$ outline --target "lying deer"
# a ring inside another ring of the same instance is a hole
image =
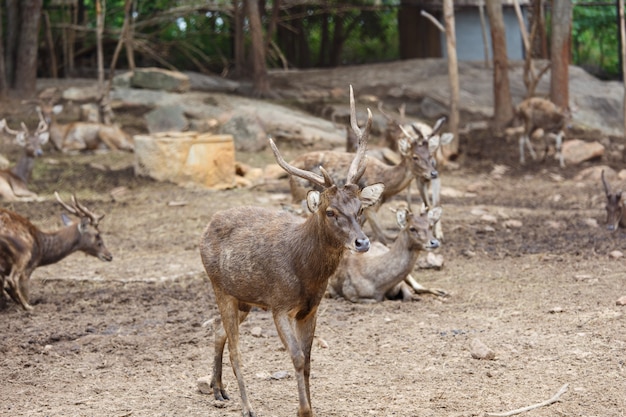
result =
[[[281,212],[255,207],[239,207],[215,213],[202,236],[200,246],[201,257],[208,276],[212,283],[221,319],[221,327],[216,331],[213,373],[211,384],[215,399],[221,401],[229,399],[222,381],[222,362],[225,344],[228,340],[231,366],[237,379],[244,417],[255,416],[248,398],[242,371],[242,363],[239,348],[239,325],[254,306],[271,310],[279,336],[290,355],[295,369],[299,398],[298,417],[309,417],[313,415],[309,386],[311,350],[315,330],[317,309],[326,289],[328,281],[346,251],[366,252],[370,246],[370,241],[360,228],[359,218],[363,209],[376,203],[384,188],[384,184],[374,184],[361,188],[358,184],[366,168],[364,159],[373,116],[369,110],[366,128],[361,132],[353,116],[351,124],[359,139],[358,152],[353,156],[344,185],[337,184],[323,168],[320,175],[294,167],[285,161],[270,138],[270,145],[279,165],[291,175],[301,177],[320,187],[323,191],[311,190],[307,196],[307,204],[313,214],[305,220],[285,211]],[[350,86],[350,104],[354,115],[354,95]]]
[[[59,104],[55,105],[40,101],[37,110],[43,116],[50,126],[50,138],[56,149],[64,153],[102,149],[133,151],[134,147],[132,137],[116,125],[107,125],[95,122],[73,122],[64,124],[60,123],[56,120],[56,116],[62,112],[63,106]]]
[[[533,159],[537,158],[536,154],[530,141],[530,137],[543,137],[545,148],[543,159],[547,157],[550,143],[550,139],[555,139],[556,155],[559,160],[560,167],[565,167],[564,158],[562,152],[562,142],[567,121],[570,116],[568,111],[560,108],[549,100],[538,97],[531,97],[521,102],[515,110],[515,115],[513,123],[523,123],[522,132],[519,139],[520,161],[520,165],[525,163],[524,147],[526,146]],[[510,128],[506,130],[508,134],[519,132],[519,128]]]
[[[333,298],[342,297],[352,302],[373,301],[382,301],[386,298],[394,299],[401,295],[404,302],[413,300],[413,293],[410,286],[404,281],[413,269],[420,254],[425,250],[435,249],[439,247],[439,241],[433,237],[431,230],[434,223],[442,213],[440,207],[428,211],[424,210],[420,215],[413,214],[407,209],[400,209],[396,211],[396,219],[401,230],[393,244],[388,248],[381,244],[376,251],[373,246],[367,254],[346,254],[329,281],[328,292]]]
[[[378,220],[376,213],[381,204],[408,187],[413,178],[419,177],[426,181],[437,178],[438,173],[432,165],[427,142],[414,140],[410,137],[403,137],[398,140],[398,149],[401,155],[401,161],[398,165],[392,166],[372,157],[367,157],[365,162],[367,167],[361,180],[361,184],[383,183],[385,187],[379,204],[365,210],[365,216],[369,223],[376,240],[386,244],[388,240]],[[319,172],[323,166],[337,184],[344,178],[350,163],[354,157],[353,153],[330,151],[315,151],[301,155],[290,163],[297,168],[315,172]],[[305,179],[296,178],[292,176],[290,180],[290,187],[293,201],[297,203],[305,200],[308,190],[315,185]],[[351,114],[351,120],[356,120],[356,114]],[[350,111],[355,111],[353,107]]]
[[[33,310],[28,301],[30,276],[36,268],[58,262],[75,251],[81,251],[107,262],[112,260],[112,256],[105,245],[98,229],[99,221],[105,216],[94,214],[72,196],[72,205],[65,204],[55,191],[58,202],[69,212],[78,218],[78,221],[71,221],[67,216],[62,215],[65,227],[53,232],[42,232],[26,218],[14,212],[0,207],[0,253],[5,255],[0,265],[0,276],[1,286],[15,302],[20,304],[25,310]]]
[[[601,170],[601,177],[607,199],[606,209],[607,215],[607,229],[610,231],[616,231],[619,227],[626,228],[626,220],[624,217],[625,208],[621,190],[613,194],[609,185],[605,179],[604,170]]]
[[[13,168],[9,170],[0,170],[0,198],[9,201],[33,201],[38,198],[37,194],[28,190],[27,184],[30,179],[34,166],[35,158],[43,154],[42,147],[49,139],[48,125],[41,117],[39,124],[36,130],[31,133],[24,123],[21,124],[22,131],[16,131],[9,128],[5,119],[0,121],[0,132],[4,131],[14,137],[16,143],[24,148],[24,153]]]

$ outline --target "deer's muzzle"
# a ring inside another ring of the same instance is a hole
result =
[[[354,247],[357,252],[367,252],[370,248],[370,242],[368,238],[357,238],[354,243]]]

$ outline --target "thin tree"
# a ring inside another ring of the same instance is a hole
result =
[[[620,0],[616,3],[618,4],[619,21],[619,25],[620,41],[622,48],[620,52],[622,57],[622,79],[626,81],[626,29],[624,25],[624,2]],[[624,85],[624,97],[622,101],[622,120],[624,124],[624,134],[626,137],[626,85]]]
[[[37,67],[38,45],[39,33],[43,0],[23,0],[20,2],[21,14],[21,23],[18,42],[18,51],[15,70],[15,88],[23,97],[33,95],[36,91]]]
[[[505,126],[513,117],[513,108],[508,73],[508,63],[504,22],[503,17],[501,0],[486,0],[488,19],[489,17],[492,45],[493,52],[494,108],[494,113],[493,126],[496,133],[502,132]]]
[[[267,96],[270,92],[270,88],[266,62],[265,45],[258,1],[256,0],[246,0],[246,5],[249,21],[251,40],[251,57],[253,73],[253,84],[254,94],[258,96]]]
[[[0,8],[0,98],[4,97],[8,91],[8,86],[7,82],[5,65],[4,52],[3,26],[2,22],[3,16],[2,12],[2,8]]]
[[[459,144],[459,98],[460,94],[458,70],[458,65],[456,45],[455,20],[453,0],[444,0],[443,5],[445,31],[447,44],[448,66],[448,70],[450,89],[450,104],[449,127],[454,136],[453,140],[448,146],[444,147],[444,155],[448,158],[458,154]]]
[[[550,98],[552,102],[564,109],[569,107],[569,71],[572,21],[572,5],[571,0],[553,0],[552,5],[552,10],[551,65]]]
[[[454,136],[453,140],[448,146],[444,148],[444,156],[446,160],[453,156],[458,154],[459,142],[458,134],[459,116],[459,91],[458,62],[457,58],[453,2],[450,0],[444,0],[444,15],[445,27],[432,15],[423,9],[419,14],[431,21],[440,31],[446,35],[448,59],[448,68],[450,91],[450,106],[449,123],[450,129]]]

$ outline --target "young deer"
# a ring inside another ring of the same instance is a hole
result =
[[[77,217],[78,221],[71,221],[66,215],[62,216],[65,227],[53,232],[44,232],[40,230],[27,219],[14,212],[0,208],[0,254],[4,255],[3,260],[0,264],[0,276],[1,286],[15,302],[20,304],[25,310],[33,310],[28,301],[28,294],[29,280],[32,273],[38,267],[56,263],[75,251],[81,251],[107,262],[112,260],[112,256],[106,247],[98,230],[98,223],[105,215],[96,215],[81,204],[72,195],[72,205],[65,204],[55,191],[58,202],[68,211]]]
[[[438,134],[446,119],[447,118],[443,117],[436,121],[432,127],[422,123],[413,123],[409,126],[412,132],[407,129],[407,126],[399,126],[400,130],[405,136],[427,148],[431,163],[435,169],[437,165],[437,153],[440,152],[441,146],[449,144],[453,138],[453,134],[450,133]],[[440,206],[441,177],[439,175],[430,179],[423,176],[416,176],[415,179],[419,193],[426,207],[430,209]],[[439,219],[435,222],[434,229],[434,234],[437,239],[443,240],[443,232],[441,222]],[[411,200],[410,185],[407,188],[407,202],[411,205]]]
[[[9,170],[0,170],[0,198],[9,201],[32,201],[37,199],[37,195],[29,190],[28,191],[27,185],[34,167],[35,158],[43,154],[42,147],[48,141],[49,135],[47,123],[41,117],[37,130],[31,133],[23,122],[21,125],[22,131],[17,131],[10,129],[4,119],[0,121],[0,132],[4,131],[14,136],[17,144],[23,147],[24,153],[13,168]]]
[[[560,168],[565,166],[562,150],[562,142],[567,121],[570,116],[568,111],[560,108],[549,100],[538,97],[531,97],[521,102],[515,110],[515,115],[514,122],[523,122],[523,131],[519,139],[520,160],[520,164],[525,164],[524,146],[526,146],[533,159],[536,159],[536,154],[530,141],[531,137],[539,136],[543,137],[545,145],[544,161],[547,155],[549,147],[549,139],[553,138],[555,141],[556,153],[559,160]],[[508,132],[514,132],[516,129],[509,129]]]
[[[74,122],[65,124],[59,123],[56,119],[56,115],[61,113],[63,106],[59,104],[55,105],[47,102],[40,101],[37,110],[43,116],[50,126],[50,134],[51,140],[56,149],[64,153],[107,148],[113,150],[120,150],[133,151],[134,147],[132,138],[117,125],[107,125],[102,123],[92,122]]]
[[[609,185],[605,179],[604,170],[601,170],[601,177],[607,199],[606,209],[607,215],[607,229],[610,231],[616,231],[619,227],[626,228],[626,220],[624,217],[625,208],[621,190],[615,193],[612,193]]]
[[[392,166],[372,157],[366,158],[366,169],[360,184],[382,183],[386,186],[378,204],[365,210],[365,217],[369,222],[373,234],[377,240],[386,244],[388,240],[378,220],[376,213],[381,204],[408,187],[414,177],[429,181],[438,176],[438,172],[433,168],[427,142],[417,141],[410,137],[403,137],[398,139],[398,148],[402,158],[398,165]],[[315,151],[301,155],[290,163],[297,168],[320,173],[320,168],[324,167],[335,182],[340,183],[345,176],[348,166],[354,157],[353,153],[330,151]],[[319,187],[307,180],[292,177],[290,179],[290,187],[293,201],[297,203],[305,200],[307,191],[312,188]],[[356,120],[355,109],[351,108],[351,120]]]
[[[281,167],[291,175],[301,177],[321,187],[323,191],[309,191],[306,201],[313,214],[305,220],[292,214],[255,207],[239,207],[219,212],[213,215],[201,238],[200,249],[202,261],[213,287],[222,325],[216,332],[213,373],[211,385],[216,399],[221,401],[229,399],[222,381],[222,361],[225,344],[228,340],[231,365],[238,382],[244,417],[256,416],[249,402],[243,377],[241,355],[239,349],[239,325],[246,317],[254,305],[271,311],[280,337],[291,357],[295,369],[299,398],[298,417],[309,417],[313,415],[309,387],[311,348],[315,330],[317,309],[326,289],[328,281],[346,250],[365,252],[371,247],[369,240],[360,228],[359,219],[362,209],[375,203],[383,191],[384,184],[373,184],[361,189],[357,184],[365,169],[364,157],[372,120],[372,113],[368,109],[368,120],[364,132],[358,128],[355,117],[350,121],[359,139],[359,148],[349,168],[345,185],[336,184],[323,168],[320,175],[297,168],[285,162],[271,138],[270,144],[276,159]],[[354,114],[354,97],[350,87],[350,104]]]
[[[419,256],[423,251],[439,248],[439,241],[433,237],[431,230],[434,223],[439,217],[441,213],[440,207],[428,211],[424,210],[420,215],[413,214],[407,209],[400,209],[396,211],[396,219],[401,230],[393,244],[388,248],[382,245],[380,249],[375,251],[373,246],[369,253],[360,255],[346,254],[329,281],[328,290],[332,297],[342,297],[352,302],[369,301],[382,301],[386,298],[396,298],[401,294],[403,301],[410,301],[413,297],[413,293],[405,280],[412,271]]]

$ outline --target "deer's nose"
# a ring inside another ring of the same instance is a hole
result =
[[[616,230],[615,229],[615,225],[611,224],[610,223],[607,227],[607,230],[612,231]]]
[[[434,249],[438,248],[440,246],[440,242],[436,239],[435,240],[434,238],[429,241],[429,248]]]
[[[368,238],[357,238],[355,242],[355,247],[356,251],[361,252],[366,252],[369,250],[370,246],[370,242]]]
[[[438,177],[438,171],[436,170],[432,170],[430,174],[431,179],[437,179]]]

